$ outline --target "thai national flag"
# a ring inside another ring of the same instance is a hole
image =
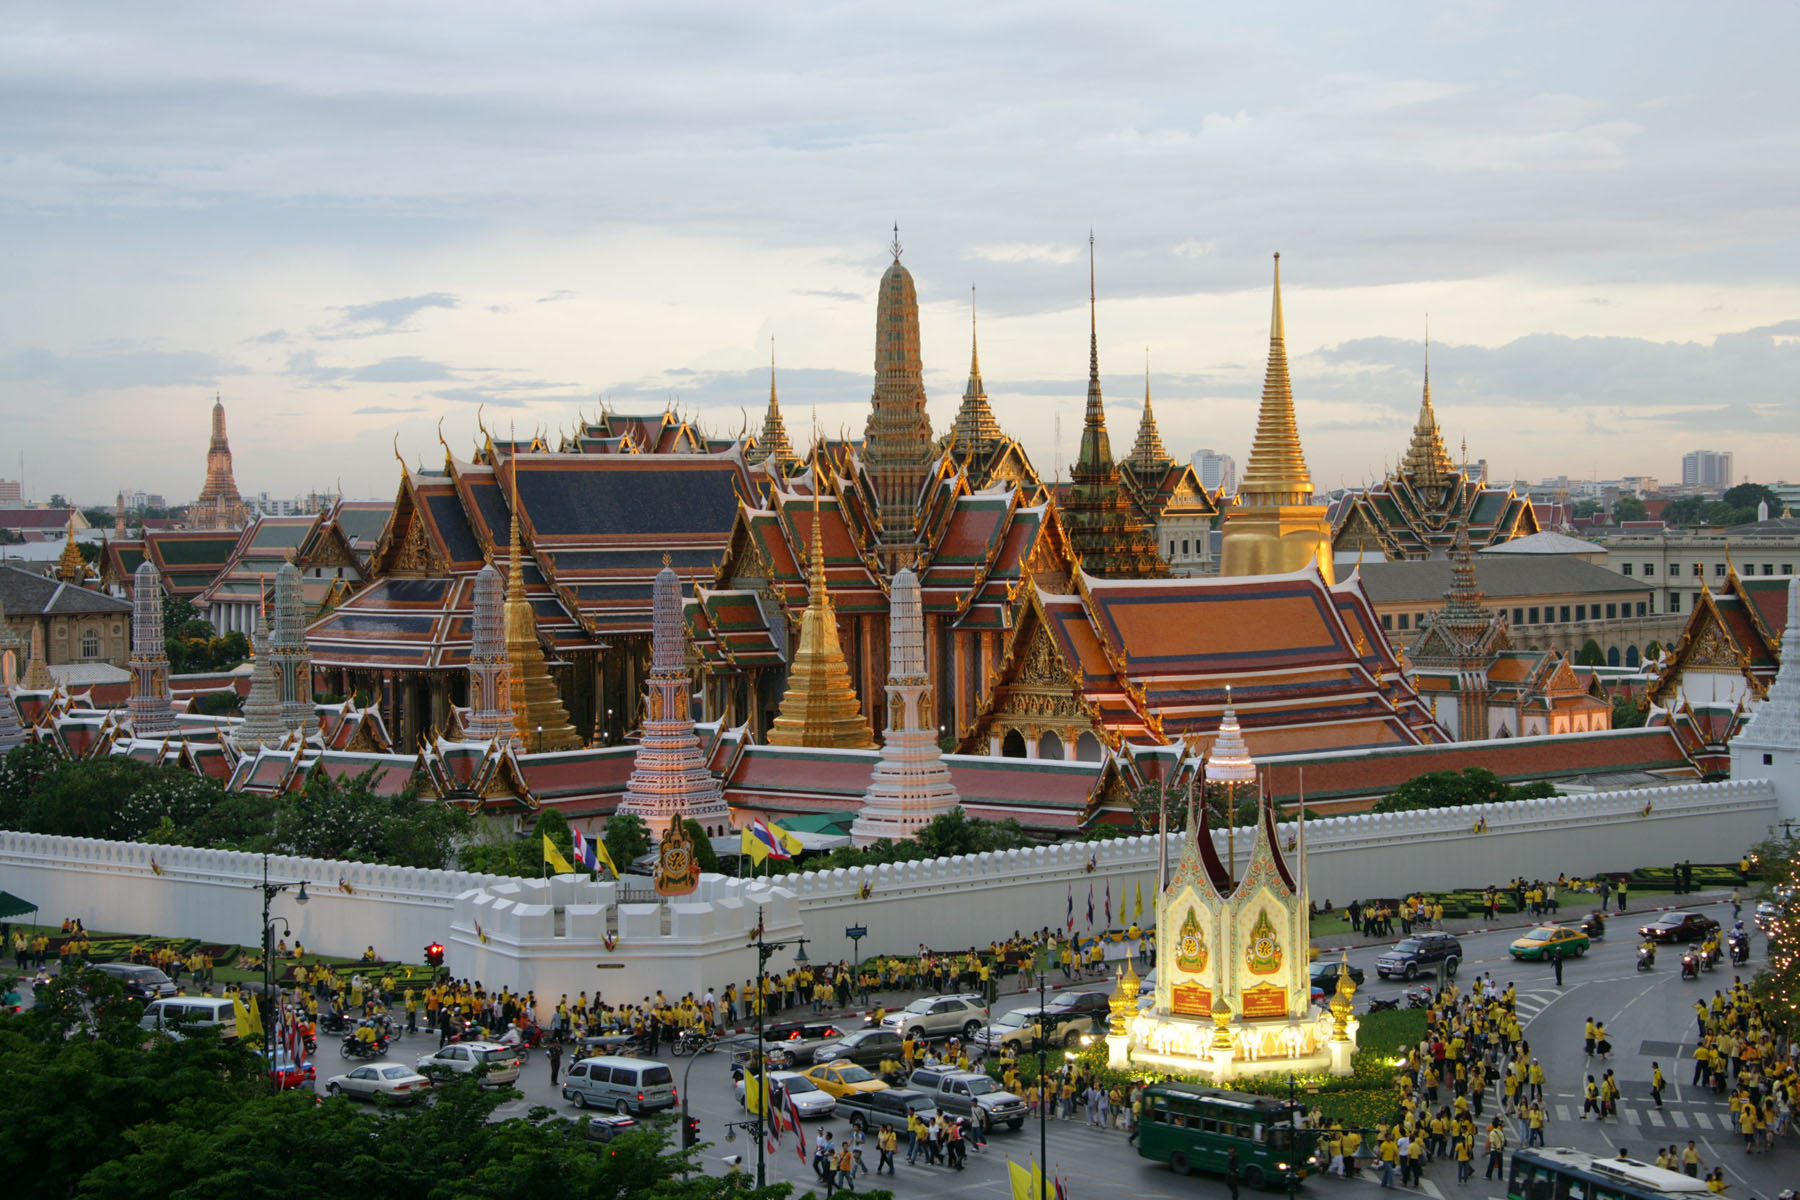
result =
[[[1071,884],[1068,891],[1067,904],[1066,929],[1070,934],[1073,931],[1075,922],[1072,886]]]
[[[777,833],[763,817],[757,817],[751,824],[752,836],[763,843],[767,848],[769,857],[780,860],[786,860],[792,857],[785,838]]]
[[[1087,904],[1086,917],[1087,925],[1091,930],[1094,920],[1094,892],[1090,883],[1089,894],[1087,900]]]
[[[579,829],[572,830],[575,865],[580,869],[598,870],[597,857],[593,844]]]

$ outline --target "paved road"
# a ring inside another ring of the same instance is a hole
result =
[[[1729,967],[1702,976],[1699,983],[1679,981],[1674,954],[1663,953],[1654,972],[1635,971],[1635,914],[1625,923],[1611,922],[1611,935],[1584,958],[1565,964],[1565,986],[1556,988],[1550,966],[1513,961],[1505,951],[1517,930],[1468,934],[1460,979],[1466,987],[1480,971],[1516,985],[1528,1040],[1547,1068],[1551,1118],[1547,1141],[1610,1155],[1622,1146],[1634,1157],[1653,1158],[1657,1146],[1694,1140],[1706,1164],[1725,1163],[1733,1200],[1767,1199],[1800,1177],[1800,1145],[1783,1147],[1770,1157],[1747,1158],[1728,1125],[1725,1103],[1690,1087],[1695,1026],[1691,1009],[1695,996],[1731,986]],[[1048,1122],[1048,1162],[1078,1200],[1131,1194],[1152,1198],[1226,1195],[1223,1183],[1206,1177],[1180,1178],[1137,1157],[1124,1131],[1090,1128],[1080,1120]],[[1024,1163],[1038,1154],[1038,1124],[1031,1120],[1022,1131],[995,1133],[985,1154],[972,1154],[965,1172],[900,1163],[898,1178],[859,1178],[857,1185],[890,1187],[900,1196],[1008,1197],[1006,1158]],[[746,1136],[727,1143],[723,1124],[746,1117],[734,1096],[727,1053],[671,1060],[708,1146],[702,1153],[708,1171],[723,1172],[725,1155],[740,1154],[754,1174],[757,1147]],[[1611,1066],[1624,1091],[1619,1120],[1578,1121],[1582,1077]],[[540,1053],[527,1066],[520,1088],[524,1098],[507,1102],[500,1115],[522,1115],[537,1104],[576,1114],[549,1085],[547,1062]],[[1427,1168],[1424,1195],[1503,1198],[1503,1187],[1477,1177],[1465,1187],[1454,1183],[1454,1166],[1442,1162]],[[800,1195],[817,1181],[796,1156],[791,1138],[765,1162],[769,1180],[794,1182]],[[1606,1064],[1588,1064],[1582,1056],[1582,1025],[1589,1015],[1606,1023],[1616,1051]],[[1350,951],[1350,961],[1368,972],[1357,1002],[1400,995],[1402,983],[1378,981],[1373,968],[1379,946]],[[1359,1200],[1382,1192],[1373,1182],[1311,1180],[1305,1194]],[[1648,1085],[1652,1060],[1659,1061],[1672,1085],[1659,1112],[1649,1102]],[[404,1039],[393,1059],[409,1063],[436,1045],[435,1036]],[[995,1015],[1036,1002],[1036,992],[1004,994],[994,1008]],[[843,1135],[845,1121],[810,1122],[808,1143],[823,1127]],[[336,1046],[324,1047],[321,1076],[336,1072]],[[1700,906],[1729,925],[1729,905]],[[1763,940],[1755,936],[1752,964],[1761,960]]]

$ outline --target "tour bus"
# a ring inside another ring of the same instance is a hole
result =
[[[1139,1136],[1140,1156],[1169,1163],[1175,1174],[1187,1174],[1196,1170],[1219,1174],[1225,1172],[1229,1150],[1237,1149],[1239,1176],[1250,1187],[1277,1186],[1302,1179],[1317,1167],[1317,1131],[1301,1127],[1301,1107],[1255,1094],[1167,1081],[1148,1087]]]
[[[1512,1157],[1507,1194],[1510,1200],[1663,1200],[1670,1197],[1707,1196],[1708,1188],[1701,1180],[1638,1160],[1601,1156],[1582,1151],[1558,1148],[1530,1148],[1517,1150]]]

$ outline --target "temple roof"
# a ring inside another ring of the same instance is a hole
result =
[[[1598,594],[1623,601],[1646,600],[1656,589],[1645,583],[1575,557],[1479,556],[1473,562],[1475,580],[1480,591],[1494,604],[1530,603],[1533,598],[1575,593]],[[1365,589],[1373,604],[1422,603],[1437,604],[1451,587],[1454,576],[1454,563],[1446,560],[1368,562],[1357,568]]]
[[[1683,631],[1654,672],[1646,695],[1655,706],[1674,710],[1682,701],[1681,678],[1688,669],[1737,671],[1743,675],[1750,695],[1760,698],[1775,678],[1780,665],[1781,639],[1787,625],[1789,576],[1741,576],[1732,567],[1721,590],[1703,589],[1687,616]]]
[[[125,614],[133,610],[130,603],[98,591],[45,576],[7,564],[0,564],[0,607],[13,618],[28,618],[109,613]]]
[[[210,585],[227,563],[240,540],[240,531],[230,530],[151,530],[140,540],[110,542],[103,545],[100,566],[103,586],[129,588],[132,575],[146,557],[156,566],[164,588],[169,595],[195,599]]]

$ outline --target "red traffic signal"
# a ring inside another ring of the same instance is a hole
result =
[[[681,1129],[680,1146],[685,1149],[694,1147],[699,1139],[700,1120],[691,1117],[684,1119]]]
[[[444,947],[440,944],[435,942],[425,947],[424,954],[426,962],[433,967],[442,967],[444,959]]]

